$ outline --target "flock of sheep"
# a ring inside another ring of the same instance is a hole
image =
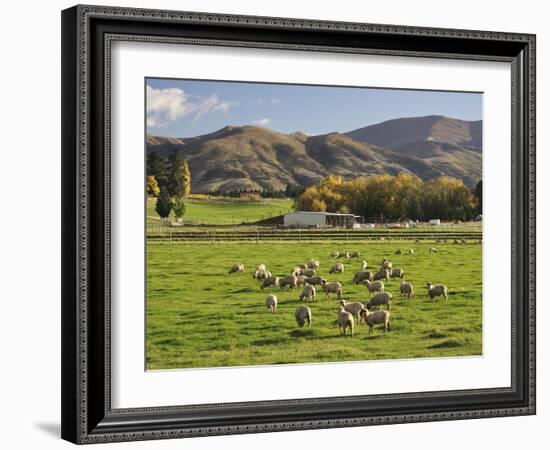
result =
[[[289,275],[279,277],[272,274],[267,268],[265,264],[259,264],[253,274],[253,278],[261,282],[260,289],[293,289],[302,288],[299,300],[303,302],[315,302],[318,290],[323,290],[326,299],[333,293],[340,302],[337,317],[337,323],[342,336],[349,335],[353,337],[355,322],[368,324],[370,335],[375,325],[381,325],[384,331],[390,331],[390,311],[393,295],[385,290],[384,280],[400,279],[400,298],[411,300],[414,295],[414,289],[412,283],[404,280],[405,271],[400,268],[393,268],[393,262],[384,258],[380,262],[380,268],[375,272],[367,270],[368,265],[364,258],[360,263],[360,270],[354,274],[352,281],[355,284],[363,284],[372,296],[366,305],[360,302],[347,303],[343,298],[343,284],[337,281],[329,281],[317,273],[320,267],[320,261],[312,259],[305,264],[299,264],[293,267]],[[312,311],[310,306],[300,305],[295,309],[295,317],[297,324],[301,327],[306,325],[310,328],[312,321]],[[448,298],[448,290],[446,285],[427,282],[426,287],[432,303],[438,297]],[[343,259],[362,258],[361,252],[335,251],[328,256],[332,259]],[[274,313],[277,311],[278,297],[274,294],[269,294],[265,301],[268,312]],[[345,267],[343,263],[335,262],[329,270],[329,275],[344,273]],[[230,267],[229,274],[246,272],[243,264],[238,263]],[[428,253],[436,253],[438,248],[430,247]],[[403,252],[399,249],[394,253],[399,255]],[[414,254],[412,247],[407,254]],[[387,309],[381,309],[384,304]]]

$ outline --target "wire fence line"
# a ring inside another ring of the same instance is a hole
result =
[[[206,241],[213,242],[248,241],[254,242],[293,241],[357,241],[364,240],[395,241],[399,240],[416,241],[431,241],[457,244],[480,241],[482,237],[481,227],[456,226],[458,227],[432,228],[427,228],[409,230],[401,229],[374,229],[370,230],[360,229],[301,229],[251,228],[243,230],[218,228],[198,229],[147,229],[147,241],[152,242],[160,242],[167,241],[171,243],[180,242]]]

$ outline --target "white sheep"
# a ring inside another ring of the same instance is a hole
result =
[[[286,276],[279,279],[279,286],[281,289],[286,287],[295,288],[297,287],[297,277],[293,275],[289,275],[291,276]]]
[[[373,296],[369,301],[367,305],[367,308],[378,307],[385,304],[386,305],[388,310],[391,308],[392,294],[387,292],[382,292]]]
[[[381,269],[390,269],[394,266],[393,265],[392,261],[384,259],[382,259],[380,263],[381,263]]]
[[[261,271],[267,271],[266,265],[264,264],[259,264],[256,268],[256,272]]]
[[[240,263],[236,263],[230,268],[228,273],[230,274],[235,273],[240,273],[245,272],[245,270],[244,265]]]
[[[410,248],[409,247],[408,253],[409,255],[413,255],[414,253],[414,249]]]
[[[390,278],[398,278],[402,279],[405,273],[403,269],[399,268],[395,268],[391,270]]]
[[[320,276],[315,276],[313,277],[307,277],[305,281],[309,284],[314,285],[322,285],[328,281],[324,278]]]
[[[272,276],[272,273],[266,270],[259,270],[257,269],[253,275],[253,278],[259,280],[264,280]]]
[[[364,309],[364,305],[362,303],[358,302],[348,303],[344,300],[341,300],[340,304],[343,306],[346,311],[357,317],[359,323],[361,319],[360,314],[363,309]]]
[[[313,285],[305,284],[299,298],[300,298],[301,301],[306,301],[304,300],[311,301],[315,301],[316,295],[316,290],[314,286]]]
[[[403,298],[403,295],[404,296],[410,300],[413,295],[414,295],[414,291],[413,286],[411,282],[401,281],[400,288],[400,297]]]
[[[383,324],[384,332],[390,331],[390,313],[386,310],[382,310],[373,312],[369,312],[367,308],[364,308],[361,312],[361,316],[363,320],[369,327],[369,335],[372,331],[375,324]]]
[[[344,265],[340,263],[336,263],[338,264],[334,264],[329,271],[329,274],[339,274],[344,272]]]
[[[320,262],[317,260],[315,260],[311,259],[306,265],[308,269],[318,269],[320,266]]]
[[[429,253],[437,253],[438,251],[438,249],[434,247],[430,247],[429,249]]]
[[[437,285],[433,285],[431,282],[427,282],[426,286],[428,290],[428,295],[429,295],[432,302],[436,301],[435,300],[435,297],[442,296],[447,300],[448,298],[448,291],[447,286],[441,284]]]
[[[370,280],[366,279],[364,282],[365,287],[367,288],[369,292],[384,292],[385,287],[383,282],[379,280],[373,281],[371,282]]]
[[[342,284],[339,282],[325,282],[323,285],[323,289],[326,295],[326,299],[330,295],[328,294],[333,293],[337,294],[337,298],[338,300],[342,299],[343,292],[342,289]]]
[[[380,269],[375,275],[374,273],[373,280],[375,281],[380,280],[384,280],[389,281],[390,277],[390,270],[388,269]]]
[[[351,252],[349,257],[352,258],[357,258],[362,256],[362,254],[361,253],[357,251],[352,251],[354,252]]]
[[[301,327],[303,327],[307,321],[308,327],[312,326],[311,325],[312,319],[312,314],[311,309],[307,306],[298,306],[296,310],[295,311],[295,317],[297,324]]]
[[[276,313],[277,307],[278,300],[276,295],[268,295],[265,303],[268,311],[272,313]]]
[[[360,265],[360,269],[363,271],[365,271],[366,270],[368,265],[367,261],[363,259]]]
[[[337,258],[339,253],[338,251],[334,251],[329,254],[329,258]]]
[[[261,289],[266,289],[264,288],[272,287],[276,288],[279,287],[279,277],[274,276],[270,276],[264,280],[261,286]]]
[[[365,281],[366,280],[372,281],[373,279],[373,273],[369,271],[360,271],[362,272],[358,272],[354,275],[353,280],[352,280],[354,284],[359,284]]]
[[[346,335],[346,331],[349,327],[351,337],[352,335],[353,337],[354,323],[353,315],[345,310],[344,306],[341,306],[338,315],[338,319],[337,319],[340,332],[341,335],[344,336]]]

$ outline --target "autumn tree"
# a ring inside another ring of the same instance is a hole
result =
[[[477,201],[471,190],[465,186],[462,180],[446,177],[442,177],[426,182],[413,175],[401,174],[396,176],[386,175],[364,177],[348,180],[333,176],[328,177],[315,186],[309,187],[295,200],[296,209],[310,211],[323,211],[347,213],[353,213],[364,217],[368,220],[376,221],[414,219],[425,220],[432,218],[439,218],[443,220],[467,220],[473,217]]]
[[[160,189],[157,181],[154,175],[148,175],[147,178],[146,191],[148,196],[152,197],[156,197],[160,194]]]
[[[187,160],[183,160],[183,165],[181,170],[181,174],[178,183],[179,197],[188,198],[191,192],[191,175],[189,167]]]

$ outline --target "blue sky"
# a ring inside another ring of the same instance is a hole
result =
[[[482,93],[470,93],[368,88],[356,87],[338,87],[207,81],[147,78],[146,83],[147,98],[146,105],[147,132],[151,134],[178,137],[190,137],[215,131],[227,125],[260,125],[285,133],[300,131],[310,135],[324,134],[332,131],[345,132],[394,118],[433,115],[441,115],[466,120],[480,120],[482,116]]]

